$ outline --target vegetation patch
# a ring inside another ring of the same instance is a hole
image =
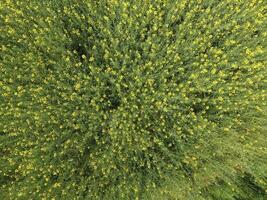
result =
[[[141,0],[45,0],[1,0],[0,7],[0,199],[67,199],[118,200],[123,199],[158,200],[266,200],[267,168],[266,154],[267,118],[266,93],[267,83],[266,40],[267,36],[266,19],[267,2],[263,0]]]

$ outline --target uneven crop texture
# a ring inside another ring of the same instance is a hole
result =
[[[266,146],[267,128],[266,103],[267,75],[266,42],[267,34],[266,17],[267,1],[260,0],[59,0],[0,0],[0,199],[37,200],[41,199],[132,200],[257,200],[267,199],[267,150]]]

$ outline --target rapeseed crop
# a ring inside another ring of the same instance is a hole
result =
[[[0,199],[31,199],[38,200],[67,199],[118,200],[122,199],[205,200],[255,200],[266,199],[267,183],[267,174],[266,139],[267,135],[266,100],[267,72],[266,63],[266,16],[267,2],[263,0],[130,0],[0,0]]]

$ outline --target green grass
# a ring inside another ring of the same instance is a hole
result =
[[[267,85],[266,38],[267,34],[266,17],[267,2],[262,0],[243,1],[239,0],[126,0],[45,0],[2,0],[0,4],[0,199],[35,199],[75,199],[110,200],[114,199],[175,200],[263,200],[267,198],[267,157],[266,152],[267,120],[266,91]]]

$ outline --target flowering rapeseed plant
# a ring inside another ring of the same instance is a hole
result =
[[[121,0],[45,0],[1,0],[0,7],[0,199],[176,199],[181,200],[216,199],[262,199],[266,198],[266,90],[266,13],[267,5],[265,0],[137,0],[133,1]]]

